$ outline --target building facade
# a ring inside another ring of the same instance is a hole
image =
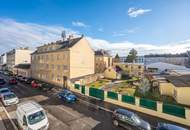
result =
[[[31,76],[31,64],[19,64],[15,66],[14,66],[13,70],[13,74],[17,75],[21,75],[21,76],[30,78]]]
[[[33,78],[61,86],[67,81],[72,79],[75,78],[87,75],[94,74],[94,52],[90,46],[88,41],[82,36],[81,37],[75,38],[71,38],[71,37],[66,40],[62,41],[58,41],[38,47],[36,51],[32,53],[31,68],[31,73]]]
[[[0,58],[0,70],[6,70],[7,57],[6,53],[5,53],[1,55]]]
[[[18,49],[14,49],[8,52],[7,53],[7,68],[9,71],[13,71],[13,67],[16,65],[26,63],[31,63],[31,55],[32,51],[27,48],[22,48]]]
[[[105,70],[113,65],[113,61],[112,56],[108,54],[109,53],[104,50],[98,50],[96,51],[95,52],[95,73],[103,73]]]
[[[143,77],[144,75],[144,71],[145,69],[143,64],[131,63],[114,63],[114,66],[119,66],[117,67],[121,68],[121,70],[130,76],[133,77],[133,76],[138,77]]]

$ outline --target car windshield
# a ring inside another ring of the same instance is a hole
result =
[[[137,124],[140,124],[140,119],[137,115],[133,115],[132,118]]]
[[[16,97],[16,95],[14,94],[10,94],[8,95],[4,95],[4,100],[8,100]]]
[[[5,90],[1,90],[0,93],[4,93],[11,92],[7,89]]]
[[[32,125],[41,121],[44,119],[45,119],[45,115],[43,111],[38,111],[40,112],[37,112],[28,116],[28,121],[30,125]]]

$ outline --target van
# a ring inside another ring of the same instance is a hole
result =
[[[34,101],[25,101],[27,102],[23,102],[17,105],[16,115],[16,119],[18,123],[18,126],[23,130],[47,130],[49,126],[49,124],[47,116],[45,111],[39,104]]]

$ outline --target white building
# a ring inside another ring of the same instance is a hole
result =
[[[0,58],[0,70],[6,69],[7,57],[6,53],[5,53],[1,55]]]

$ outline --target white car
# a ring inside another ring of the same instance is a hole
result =
[[[49,126],[49,124],[47,116],[45,110],[37,103],[33,101],[25,101],[27,102],[23,102],[17,105],[16,116],[16,118],[18,122],[19,127],[23,130],[47,130]]]
[[[4,105],[7,106],[15,104],[17,104],[19,101],[18,97],[12,92],[10,92],[2,94],[2,98],[1,99]]]
[[[0,98],[2,98],[2,95],[6,93],[11,92],[10,89],[6,88],[1,88],[0,91]]]

